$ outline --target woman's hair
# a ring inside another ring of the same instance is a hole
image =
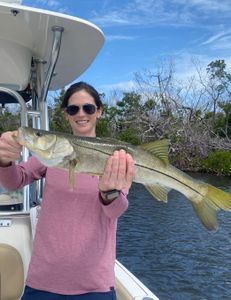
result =
[[[61,109],[65,109],[68,105],[68,101],[71,96],[76,92],[83,90],[84,90],[91,95],[94,99],[96,105],[98,109],[103,107],[103,104],[100,98],[100,96],[96,89],[92,86],[85,82],[79,82],[72,84],[65,92],[63,100],[61,104]]]

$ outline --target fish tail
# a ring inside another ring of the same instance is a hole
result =
[[[228,193],[213,186],[209,185],[207,185],[207,192],[202,201],[198,202],[193,202],[193,198],[192,200],[191,198],[193,207],[197,215],[204,226],[209,230],[216,230],[218,227],[216,212],[216,211],[221,209],[223,210],[227,210],[227,211],[231,210],[231,194]]]

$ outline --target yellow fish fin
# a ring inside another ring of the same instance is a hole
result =
[[[229,210],[227,211],[231,210],[231,194],[228,193],[222,190],[210,185],[208,185],[208,191],[206,196],[208,199],[218,211],[218,209]]]
[[[72,191],[74,190],[75,184],[75,168],[78,162],[78,160],[77,159],[73,159],[69,161],[69,186]]]
[[[159,184],[154,184],[150,185],[145,185],[146,189],[151,193],[151,195],[159,201],[161,201],[167,203],[168,197],[168,192],[171,190],[167,187],[163,186]]]
[[[169,164],[168,156],[168,152],[170,141],[166,139],[162,139],[164,140],[160,140],[148,143],[143,144],[138,146],[139,147],[149,152],[150,152],[157,157],[163,161],[167,164]]]
[[[209,230],[216,230],[218,227],[217,219],[216,214],[216,210],[211,206],[207,200],[208,199],[204,199],[204,200],[198,203],[192,202],[192,205],[198,217],[203,225]]]
[[[231,194],[228,193],[212,186],[211,185],[207,185],[207,189],[208,189],[207,193],[201,202],[197,203],[193,202],[193,199],[190,199],[192,202],[193,207],[200,220],[205,227],[209,230],[213,230],[218,228],[218,225],[216,215],[216,211],[221,209],[224,210],[231,210]]]

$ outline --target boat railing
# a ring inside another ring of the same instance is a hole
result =
[[[53,34],[53,41],[50,56],[49,62],[45,62],[38,58],[32,58],[31,71],[31,81],[32,109],[28,109],[24,99],[18,92],[11,89],[7,87],[0,86],[0,92],[10,96],[14,100],[11,102],[18,102],[20,106],[20,116],[21,120],[20,122],[21,126],[28,126],[30,117],[32,122],[32,127],[36,128],[41,129],[49,130],[48,106],[46,100],[51,80],[54,75],[54,71],[59,55],[61,45],[62,35],[64,28],[60,26],[53,26],[51,30],[52,30]],[[41,202],[42,195],[43,189],[43,180],[34,183],[29,186],[28,185],[23,188],[23,212],[29,212],[31,204],[31,202],[36,203],[36,204]],[[22,160],[25,161],[29,158],[29,153],[27,149],[23,146],[22,156]],[[46,73],[44,70],[43,65],[48,63],[48,67]],[[44,73],[46,74],[44,77]]]

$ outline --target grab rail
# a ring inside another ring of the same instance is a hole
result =
[[[21,107],[21,113],[20,111],[21,119],[21,125],[24,126],[28,126],[28,113],[25,101],[24,100],[21,95],[17,92],[8,88],[0,86],[0,92],[3,92],[10,95],[11,96],[15,99],[17,100]],[[29,186],[25,186],[23,189],[23,207],[24,211],[29,211]],[[22,157],[23,161],[25,161],[28,159],[29,155],[29,154],[28,150],[24,147],[23,146]]]

